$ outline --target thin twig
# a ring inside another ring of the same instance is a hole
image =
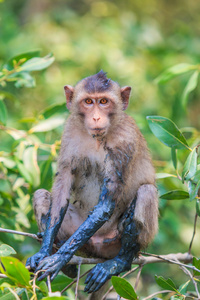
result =
[[[137,275],[135,284],[134,289],[136,290],[138,285],[141,273],[142,269],[143,269],[143,265],[142,264],[139,268],[139,270]]]
[[[164,261],[181,266],[191,269],[194,271],[200,272],[200,270],[193,266],[187,265],[180,262],[181,261],[186,261],[188,263],[192,262],[193,256],[191,254],[187,253],[184,254],[180,253],[174,254],[170,254],[162,256],[148,253],[145,253],[145,255],[159,259],[163,262]],[[156,261],[151,260],[151,263],[156,262]],[[145,262],[144,264],[146,264]]]
[[[199,299],[200,299],[200,295],[198,289],[197,284],[194,279],[192,275],[186,267],[180,266],[180,267],[184,272],[185,274],[189,276],[192,281],[196,291],[198,298]]]
[[[173,291],[169,290],[164,290],[156,292],[145,298],[142,299],[145,300],[153,298],[155,295],[166,293],[175,293]]]
[[[78,268],[77,281],[75,291],[75,300],[79,299],[78,298],[78,289],[80,277],[80,273],[81,263],[79,263]]]
[[[39,238],[38,238],[36,234],[34,234],[23,232],[13,230],[1,228],[0,226],[0,232],[15,234],[20,235],[27,236],[35,239],[39,241],[43,240]]]
[[[47,285],[49,293],[52,293],[51,283],[50,276],[49,274],[47,277]]]
[[[194,226],[192,238],[190,243],[188,253],[191,254],[191,250],[194,239],[196,232],[197,220],[198,216],[196,212],[194,222]]]
[[[0,274],[0,278],[9,278],[4,274]]]
[[[71,283],[66,286],[61,292],[61,294],[62,294],[75,283],[77,282],[77,279],[74,279]],[[89,269],[89,270],[85,272],[85,273],[81,275],[79,279],[83,277],[89,273],[91,269]]]

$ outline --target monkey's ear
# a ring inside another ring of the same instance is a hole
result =
[[[68,85],[64,86],[64,87],[66,99],[66,105],[68,109],[69,111],[71,107],[72,95],[73,97],[74,88],[71,86],[69,85]]]
[[[123,87],[121,89],[121,94],[123,105],[123,110],[126,110],[128,106],[129,102],[129,99],[131,91],[131,87],[127,86]]]

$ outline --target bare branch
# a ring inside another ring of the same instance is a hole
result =
[[[180,266],[180,267],[184,272],[187,276],[188,275],[193,283],[194,286],[198,297],[198,299],[200,299],[200,295],[198,289],[197,284],[194,279],[192,275],[186,267]]]
[[[39,241],[41,241],[41,239],[36,236],[38,235],[29,233],[17,231],[8,229],[5,229],[0,227],[0,232],[15,234],[20,235],[27,236],[35,239]]]
[[[79,263],[78,268],[77,281],[75,291],[75,300],[79,299],[78,298],[78,288],[80,277],[80,273],[81,263]]]
[[[136,290],[138,285],[141,273],[143,266],[144,265],[140,265],[139,270],[137,275],[135,284],[134,289]]]
[[[192,238],[190,243],[188,252],[190,255],[191,251],[191,250],[193,242],[196,232],[197,220],[198,216],[196,212],[194,222],[194,226]]]
[[[62,290],[61,293],[62,294],[75,283],[77,282],[77,279],[74,279],[71,283]],[[91,269],[90,269],[87,271],[79,277],[79,279],[83,277],[89,273]]]
[[[51,283],[50,276],[49,274],[47,277],[47,285],[49,293],[52,293]]]
[[[142,299],[144,300],[151,299],[152,298],[156,295],[166,293],[175,293],[173,291],[169,290],[164,290],[156,292],[149,296],[145,298]]]

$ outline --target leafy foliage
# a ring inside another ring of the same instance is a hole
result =
[[[76,1],[78,2],[60,0],[54,3],[49,1],[43,6],[36,0],[33,6],[31,1],[0,1],[1,26],[0,69],[0,138],[2,142],[0,148],[0,221],[1,227],[15,230],[37,232],[31,201],[31,195],[39,187],[51,189],[64,121],[67,116],[66,107],[61,90],[66,83],[73,84],[81,78],[93,74],[102,68],[108,72],[108,76],[122,84],[134,86],[133,99],[129,105],[128,114],[133,115],[145,136],[152,152],[157,174],[157,183],[160,196],[160,230],[150,250],[156,253],[187,251],[192,234],[195,215],[200,216],[199,191],[200,187],[199,136],[199,64],[200,58],[198,43],[199,10],[198,1],[182,1],[181,5],[176,1],[172,3],[162,1],[158,4],[151,0],[147,2],[127,1],[125,7],[122,1]],[[138,287],[137,294],[142,296],[157,288],[154,278],[155,273],[166,276],[172,278],[177,291],[171,290],[172,299],[180,299],[196,292],[192,280],[185,281],[185,275],[171,267],[155,266],[142,269],[146,279],[144,284]],[[10,234],[0,233],[0,254],[3,258],[13,254],[14,250],[6,245],[7,243],[15,249],[18,258],[24,262],[26,258],[35,252],[37,245],[28,238]],[[1,278],[0,283],[0,299],[31,299],[34,295],[32,283],[22,287],[10,278]],[[74,293],[69,291],[63,296],[50,295],[45,282],[37,283],[36,292],[38,299],[65,299]],[[68,279],[59,277],[59,282],[52,283],[53,293],[61,290]],[[199,242],[194,240],[192,249],[195,256],[199,257]],[[193,271],[193,278],[199,288],[199,272]],[[159,282],[169,283],[168,279],[158,275]],[[199,270],[199,260],[194,257],[193,265]],[[44,55],[52,51],[56,58],[55,63],[52,54]],[[44,54],[40,55],[40,50],[29,50],[41,48]],[[123,282],[122,290],[128,286]],[[149,132],[148,123],[153,134]],[[144,122],[146,114],[148,122]],[[13,265],[18,266],[16,260]]]

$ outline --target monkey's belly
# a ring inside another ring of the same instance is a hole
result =
[[[114,236],[113,238],[110,238],[111,234],[108,235],[109,237],[104,236],[100,236],[96,234],[76,253],[78,255],[90,257],[102,258],[109,259],[113,258],[119,253],[121,246],[121,242],[119,234]]]

